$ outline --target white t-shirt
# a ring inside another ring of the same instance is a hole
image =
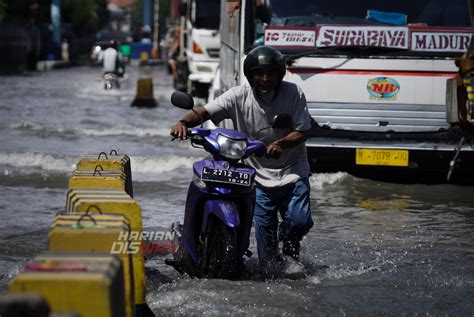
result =
[[[118,56],[118,52],[114,48],[108,47],[104,52],[103,57],[102,55],[103,63],[103,71],[106,72],[114,72],[116,69],[116,63]]]
[[[292,116],[293,125],[292,129],[265,129],[259,133],[258,138],[267,145],[285,136],[293,130],[302,131],[310,130],[311,125],[305,97],[301,89],[295,84],[283,81],[275,97],[268,103],[255,97],[254,89],[247,85],[233,87],[207,105],[205,107],[209,114],[212,121],[216,124],[225,119],[232,119],[234,129],[245,133],[255,139],[259,130],[270,126],[271,122],[275,115],[286,113]],[[305,143],[289,148],[284,148],[281,156],[277,159],[262,157],[250,156],[245,162],[257,170],[256,181],[261,187],[278,187],[293,183],[304,177],[308,177],[310,172]]]

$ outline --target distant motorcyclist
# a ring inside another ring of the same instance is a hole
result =
[[[118,46],[116,42],[112,40],[108,44],[108,46],[101,56],[103,67],[103,74],[111,73],[115,74],[120,77],[123,77],[125,73],[125,68],[123,63],[121,54],[118,51]]]
[[[282,80],[286,71],[285,59],[278,50],[268,46],[260,46],[250,51],[244,62],[244,73],[250,84],[232,88],[205,106],[197,110],[204,120],[211,119],[215,124],[224,119],[231,119],[236,129],[254,137],[258,136],[267,146],[266,157],[251,157],[245,162],[257,170],[256,203],[254,217],[258,254],[261,264],[265,266],[280,261],[278,240],[283,242],[282,254],[298,259],[300,254],[300,241],[313,225],[310,207],[310,186],[308,177],[310,172],[305,145],[306,131],[310,129],[310,116],[308,112],[305,97],[301,89],[294,84]],[[186,138],[188,128],[199,124],[202,120],[196,113],[191,112],[171,127],[171,135],[180,138]],[[270,125],[271,118],[280,113],[287,113],[291,115],[294,127],[285,131],[267,129],[258,134],[259,130]],[[279,226],[278,213],[282,216],[282,221]]]
[[[122,61],[123,59],[124,64],[129,64],[131,59],[132,53],[132,44],[131,46],[132,41],[131,37],[127,37],[126,41],[125,42],[120,44],[119,47],[119,52],[122,56]]]

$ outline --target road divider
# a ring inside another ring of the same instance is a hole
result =
[[[122,214],[97,214],[85,213],[83,214],[59,214],[55,217],[48,236],[48,248],[50,252],[105,253],[112,253],[116,244],[122,240],[123,233],[131,232],[129,222]],[[135,316],[134,283],[134,273],[132,255],[124,250],[121,253],[113,252],[121,258],[123,265],[125,306],[126,316]],[[126,241],[130,244],[130,239]]]
[[[128,188],[127,192],[133,198],[132,174],[131,167],[131,162],[130,157],[124,154],[118,154],[116,150],[112,150],[108,155],[104,152],[98,154],[94,153],[87,154],[81,159],[79,161],[76,166],[76,170],[95,170],[99,165],[102,170],[119,170],[125,173],[126,179],[126,188]]]
[[[51,313],[71,313],[83,316],[155,316],[146,303],[145,248],[149,253],[168,252],[169,247],[163,241],[153,242],[143,233],[142,212],[141,206],[133,198],[133,192],[130,157],[113,150],[108,155],[104,152],[88,154],[81,158],[69,178],[65,210],[54,217],[48,237],[49,253],[33,258],[24,269],[9,285],[9,294],[19,294],[38,293],[46,299]],[[154,232],[153,238],[164,239],[163,232]],[[144,239],[148,244],[144,246]]]
[[[114,317],[125,316],[124,281],[122,263],[118,255],[102,254],[74,254],[48,253],[34,258],[26,264],[23,271],[9,284],[9,293],[34,293],[39,294],[46,299],[52,313],[76,313],[83,317],[107,316]]]

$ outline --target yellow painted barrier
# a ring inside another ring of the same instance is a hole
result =
[[[119,170],[107,170],[101,171],[100,169],[92,170],[76,170],[72,174],[69,179],[68,184],[68,189],[81,188],[112,188],[125,190],[129,195],[133,191],[129,188],[130,184],[126,182],[128,181],[126,175],[123,171]]]
[[[148,61],[149,57],[149,56],[148,52],[144,51],[143,50],[140,54],[140,62],[144,62]]]
[[[113,149],[108,156],[105,152],[97,153],[91,153],[87,154],[83,157],[80,160],[76,165],[76,170],[94,170],[100,166],[104,170],[120,170],[124,172],[126,176],[127,182],[127,187],[130,189],[126,191],[133,197],[132,175],[131,166],[131,160],[127,155],[123,154],[119,154]]]
[[[124,215],[130,222],[131,231],[142,231],[142,211],[140,205],[126,193],[122,191],[103,191],[100,189],[83,190],[85,189],[73,189],[68,191],[66,213],[73,212],[79,212],[83,213],[87,212],[102,213],[118,213]]]
[[[13,293],[37,293],[44,297],[53,313],[76,313],[83,317],[108,316],[118,317],[125,316],[124,293],[124,284],[122,262],[118,256],[110,255],[91,254],[87,255],[81,254],[76,255],[70,254],[51,254],[36,256],[31,262],[26,264],[24,272],[20,273],[9,285],[9,291]]]
[[[132,198],[125,191],[121,189],[107,188],[77,188],[68,190],[67,194],[66,203],[66,212],[73,212],[71,203],[77,199],[78,195],[81,195],[81,197],[100,197],[119,198],[128,199]],[[94,212],[98,212],[98,210],[91,210]]]
[[[134,99],[131,104],[132,107],[147,107],[149,108],[158,106],[158,102],[156,100],[153,95],[153,83],[151,78],[140,78],[137,82],[137,88],[136,95]]]
[[[110,253],[114,252],[119,255],[123,263],[126,316],[135,316],[134,286],[134,276],[132,255],[127,252],[127,248],[122,248],[122,244],[130,244],[129,235],[130,229],[129,222],[123,215],[119,214],[59,214],[55,217],[50,231],[48,235],[50,252],[87,252]]]
[[[68,192],[68,197],[74,197],[66,204],[70,207],[65,212],[83,213],[98,212],[105,214],[112,213],[121,214],[129,220],[132,234],[130,239],[133,243],[136,252],[134,253],[132,258],[134,270],[135,300],[135,304],[142,304],[146,303],[146,283],[144,263],[144,257],[143,250],[139,247],[142,241],[140,235],[142,232],[142,213],[140,205],[125,192],[110,194],[113,192],[104,191],[101,193],[100,189],[96,189],[97,194],[91,194],[91,190],[73,189]]]

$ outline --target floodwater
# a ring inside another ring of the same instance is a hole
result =
[[[315,225],[303,242],[301,265],[291,263],[299,274],[271,279],[261,278],[255,256],[248,261],[249,277],[240,281],[193,279],[180,275],[164,264],[164,256],[156,256],[146,262],[149,285],[147,303],[157,315],[314,316],[474,316],[474,187],[447,185],[400,185],[356,178],[344,173],[329,174],[314,174],[311,178],[312,192],[311,201]],[[54,215],[65,207],[68,177],[81,157],[88,153],[109,152],[113,149],[131,156],[134,196],[143,208],[144,230],[166,230],[175,220],[182,220],[185,197],[193,161],[206,155],[202,150],[191,148],[187,142],[171,142],[168,129],[185,111],[170,106],[171,78],[162,67],[131,67],[128,79],[120,90],[104,91],[97,78],[99,69],[84,66],[16,76],[0,76],[0,263],[0,292],[6,291],[9,283],[22,269],[23,265],[36,254],[47,251],[47,234]],[[154,94],[161,106],[153,109],[140,109],[129,107],[135,95],[137,78],[153,77]],[[252,234],[252,251],[256,254],[254,239]]]

